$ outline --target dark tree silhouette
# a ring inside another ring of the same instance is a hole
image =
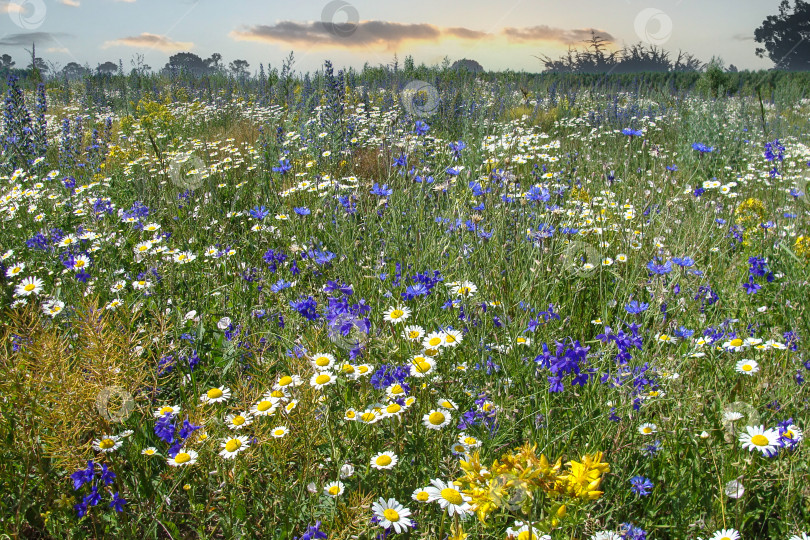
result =
[[[206,61],[194,53],[188,52],[180,52],[170,57],[164,69],[167,71],[176,73],[181,72],[188,73],[194,75],[201,75],[208,72],[208,67]]]
[[[769,16],[765,19],[760,27],[755,30],[754,39],[765,47],[757,47],[756,52],[757,56],[762,57],[768,56],[774,63],[776,68],[795,71],[800,70],[810,70],[810,3],[802,0],[795,0],[792,13],[789,1],[783,0],[779,7],[779,14]]]
[[[476,61],[464,58],[453,63],[450,69],[455,70],[464,70],[468,71],[472,73],[480,73],[484,71],[483,67]],[[407,58],[406,60],[406,67],[407,65]]]
[[[8,69],[12,68],[15,64],[15,62],[13,61],[11,56],[7,54],[3,54],[0,58],[0,69]]]
[[[112,75],[118,71],[118,66],[115,62],[108,61],[97,66],[96,70],[99,75]]]
[[[90,75],[90,70],[82,66],[76,62],[70,62],[62,68],[61,72],[64,77],[70,80],[82,78],[85,75]]]
[[[229,68],[233,74],[237,78],[243,78],[249,75],[248,67],[249,69],[249,63],[245,60],[237,59],[229,64]]]

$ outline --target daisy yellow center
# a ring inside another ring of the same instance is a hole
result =
[[[159,414],[162,415],[173,412],[173,408],[170,406],[165,406],[160,409]]]
[[[32,283],[28,283],[30,284],[25,285],[24,290],[27,292],[33,291],[35,289],[35,285]]]
[[[242,442],[238,439],[232,439],[228,441],[227,442],[225,446],[225,450],[229,452],[233,452],[237,450],[242,446]]]
[[[441,403],[442,406],[446,408],[451,409],[453,408],[453,406],[449,401],[445,400]]]
[[[389,404],[386,408],[386,412],[392,414],[398,413],[401,409],[400,405],[396,403],[391,403],[393,404]]]
[[[410,331],[408,335],[409,338],[411,339],[415,339],[419,337],[419,332],[417,331]]]
[[[383,456],[379,456],[376,460],[376,464],[384,467],[390,465],[392,461],[391,457],[387,455],[381,455]]]
[[[333,486],[328,489],[328,493],[333,496],[335,496],[339,494],[340,490],[339,486]]]
[[[456,340],[456,338],[452,335],[447,335],[445,339],[446,343],[454,343]]]
[[[82,260],[79,260],[75,262],[75,266],[79,267],[83,267],[85,264],[86,263]]]
[[[435,347],[439,345],[441,342],[441,338],[437,337],[434,337],[429,340],[429,344],[431,347]]]
[[[466,437],[464,440],[464,444],[469,445],[473,445],[477,442],[475,438],[471,437]]]
[[[402,388],[399,384],[396,384],[392,386],[391,391],[392,394],[400,394],[404,392],[404,390]]]
[[[148,246],[140,246],[139,249],[140,251],[144,251],[148,250]]]
[[[114,447],[115,443],[112,439],[107,438],[100,440],[99,447],[102,449],[108,449]]]
[[[744,364],[742,368],[744,371],[750,371],[753,369],[752,365],[748,364]]]
[[[450,488],[446,488],[441,491],[441,496],[446,500],[452,504],[456,505],[460,505],[464,502],[462,497],[460,493],[456,489]]]
[[[536,540],[537,537],[532,532],[528,531],[523,531],[517,536],[518,540]]]
[[[369,369],[365,366],[360,366],[359,368],[358,366],[358,370],[361,374],[365,374],[368,370]]]
[[[429,371],[431,366],[428,362],[424,361],[419,361],[415,364],[417,368],[417,370],[421,373],[425,373]]]
[[[151,449],[146,449],[144,453],[147,455],[152,455],[156,452],[155,451]]]
[[[245,418],[240,415],[236,415],[232,420],[232,424],[238,426],[243,425],[245,422]]]
[[[668,335],[664,334],[665,335],[661,335],[660,338],[661,341],[668,341],[670,339]]]
[[[217,388],[212,388],[214,389],[210,389],[207,393],[207,397],[210,399],[215,399],[219,398],[223,396],[223,391]]]
[[[442,413],[437,411],[430,414],[428,420],[432,425],[439,425],[443,423],[445,419],[445,415]]]
[[[417,501],[422,502],[426,502],[429,498],[429,494],[425,491],[420,491],[416,496]]]
[[[355,418],[356,414],[354,411],[347,411],[346,414],[346,418],[353,419]]]
[[[401,318],[404,314],[404,311],[403,311],[399,309],[394,309],[390,314],[390,318],[395,319]]]
[[[392,509],[389,508],[384,510],[383,515],[385,519],[393,523],[398,522],[400,518],[398,512]]]
[[[185,452],[181,452],[177,454],[176,455],[174,459],[176,463],[181,464],[188,462],[191,460],[191,455]]]
[[[770,443],[767,437],[761,434],[756,434],[758,435],[754,435],[751,439],[751,443],[752,443],[757,446],[766,446]]]
[[[279,398],[284,397],[284,393],[283,392],[279,390],[274,390],[276,391],[271,392],[270,397],[275,398]]]
[[[341,368],[344,374],[351,374],[355,372],[355,367],[349,364],[346,364]]]
[[[330,360],[328,357],[322,356],[317,358],[315,362],[316,364],[317,365],[321,367],[326,366],[330,364]]]
[[[734,338],[730,343],[731,346],[735,347],[739,347],[743,344],[743,340],[739,338]]]
[[[648,434],[652,433],[652,428],[648,427],[644,427],[642,431],[644,432],[642,433]]]
[[[728,536],[725,536],[720,539],[721,540],[730,540],[732,539]]]
[[[315,380],[316,384],[322,385],[330,381],[331,379],[330,375],[324,374],[320,374],[322,375],[317,376]]]
[[[376,415],[372,412],[366,412],[361,415],[361,419],[365,422],[369,422],[375,419]]]
[[[526,339],[522,337],[518,337],[520,338],[517,338],[517,342],[520,343],[525,343],[526,341]]]
[[[264,400],[257,404],[257,411],[262,412],[264,412],[268,410],[272,407],[272,403],[270,401]]]
[[[279,436],[285,435],[283,434],[285,433],[284,429],[279,428],[279,429],[274,430],[274,435]]]
[[[469,294],[471,290],[470,287],[466,286],[464,286],[459,289],[459,294],[461,295],[465,295]]]

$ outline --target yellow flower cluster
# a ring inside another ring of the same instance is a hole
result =
[[[737,224],[747,227],[755,227],[767,220],[767,212],[764,204],[760,199],[752,198],[748,198],[737,206],[735,212]]]
[[[794,246],[794,251],[798,256],[810,261],[810,236],[805,236],[803,235],[798,237],[795,241]]]
[[[568,461],[563,470],[561,458],[552,464],[544,454],[536,455],[536,446],[526,443],[513,453],[504,454],[499,460],[495,460],[490,468],[482,467],[478,451],[459,462],[465,474],[455,482],[472,500],[471,504],[480,521],[485,522],[488,515],[498,510],[518,511],[529,515],[536,493],[540,492],[554,502],[553,507],[548,509],[549,525],[553,527],[566,512],[566,501],[586,501],[598,499],[603,493],[599,488],[605,473],[609,472],[609,464],[602,461],[602,452],[584,455],[580,461]]]

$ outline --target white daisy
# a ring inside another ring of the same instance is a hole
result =
[[[188,450],[183,448],[173,457],[167,459],[168,465],[176,467],[192,465],[197,462],[198,454],[195,450]]]
[[[248,436],[238,436],[236,437],[223,439],[221,446],[222,450],[218,454],[226,459],[232,459],[240,452],[246,449],[248,445]]]
[[[739,440],[742,445],[742,448],[750,451],[759,450],[764,456],[770,456],[776,453],[776,449],[779,444],[779,435],[777,431],[773,429],[764,429],[764,426],[746,426],[746,432],[739,435]]]
[[[393,452],[388,451],[377,454],[371,458],[371,467],[379,470],[392,469],[398,462],[398,457]]]
[[[396,533],[402,533],[412,526],[412,522],[409,518],[411,511],[392,498],[386,500],[380,497],[378,501],[372,504],[372,510],[374,514],[379,520],[379,526],[385,529],[393,528]]]
[[[470,497],[460,492],[453,484],[447,483],[439,479],[431,479],[431,486],[424,490],[430,495],[430,502],[438,502],[441,508],[446,510],[450,516],[457,515],[463,518],[471,513]]]

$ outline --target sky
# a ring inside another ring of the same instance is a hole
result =
[[[505,70],[539,72],[544,68],[537,56],[559,57],[571,47],[584,47],[583,41],[595,32],[614,49],[638,43],[663,48],[676,57],[679,50],[690,53],[706,63],[715,55],[740,69],[767,69],[773,65],[769,59],[756,57],[753,33],[767,16],[778,13],[779,0],[472,0],[0,0],[0,53],[10,54],[19,68],[29,63],[31,44],[35,42],[37,55],[57,69],[72,61],[93,68],[106,61],[121,62],[128,73],[139,54],[152,69],[162,68],[173,53],[188,51],[205,58],[219,52],[225,64],[237,59],[247,60],[253,73],[262,65],[278,68],[293,50],[296,72],[317,71],[328,58],[337,67],[391,64],[396,54],[401,65],[407,54],[418,64],[434,65],[465,58],[476,60],[488,71]]]

